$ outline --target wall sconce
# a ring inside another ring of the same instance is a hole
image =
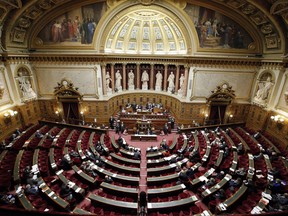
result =
[[[81,121],[82,119],[82,125],[85,125],[84,112],[82,111],[81,110],[80,114],[82,118]]]
[[[278,115],[276,116],[271,116],[271,119],[276,122],[279,123],[280,123],[284,122],[284,118],[282,116]]]
[[[12,117],[17,115],[19,113],[17,111],[9,110],[5,112],[4,115],[4,121],[6,125],[10,124],[12,121]]]
[[[57,110],[56,109],[55,114],[57,117],[56,116],[56,121],[61,121],[61,119],[60,112]]]
[[[4,113],[4,117],[8,118],[9,117],[13,117],[13,116],[18,114],[18,112],[17,111],[9,110]]]
[[[284,118],[282,116],[278,115],[274,116],[271,116],[270,118],[277,123],[276,124],[276,125],[279,130],[281,130],[283,127]]]
[[[228,120],[227,123],[232,123],[233,117],[234,117],[233,114],[231,114],[228,116]]]

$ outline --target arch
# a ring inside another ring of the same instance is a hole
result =
[[[191,54],[193,49],[197,46],[197,34],[193,25],[192,21],[188,19],[184,12],[172,5],[165,2],[160,4],[156,2],[152,5],[144,7],[138,3],[125,2],[110,9],[99,22],[95,35],[94,48],[101,53],[115,53],[138,54],[175,54]],[[141,43],[136,42],[141,36]],[[162,48],[161,44],[165,47],[168,43],[168,48]],[[139,32],[140,27],[144,31],[140,33]],[[152,47],[148,47],[148,44],[152,44]]]

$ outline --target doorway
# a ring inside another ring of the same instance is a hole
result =
[[[79,117],[79,106],[78,102],[62,102],[64,118],[67,123],[72,124],[79,124],[80,120],[81,121]]]
[[[225,114],[227,106],[228,105],[211,105],[210,112],[209,120],[210,124],[223,124],[224,122]]]

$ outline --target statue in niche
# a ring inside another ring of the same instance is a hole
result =
[[[173,72],[171,70],[171,72],[167,80],[168,82],[168,92],[172,93],[174,90],[174,86],[175,88],[174,82],[175,76]]]
[[[179,79],[179,86],[180,88],[179,89],[183,91],[184,87],[184,83],[185,79],[184,74],[181,74],[180,78]]]
[[[106,80],[106,88],[107,92],[111,92],[112,89],[110,87],[110,83],[112,80],[108,71],[106,74],[106,78],[105,76]]]
[[[115,90],[117,91],[121,91],[122,89],[121,81],[122,79],[122,75],[121,75],[119,70],[117,70],[115,76],[116,81],[115,84]]]
[[[36,94],[32,88],[29,78],[30,77],[23,76],[22,72],[19,72],[18,75],[19,77],[18,78],[19,86],[22,92],[23,98],[24,99],[28,99],[37,97],[36,96]]]
[[[179,84],[178,95],[182,96],[183,95],[184,87],[184,83],[185,79],[184,74],[181,74],[180,78],[179,79]]]
[[[143,90],[147,90],[148,88],[149,75],[148,74],[146,70],[144,70],[142,74],[141,80],[142,82],[142,88]]]
[[[134,90],[134,76],[135,78],[133,71],[134,70],[130,70],[128,74],[128,89],[130,90]]]
[[[274,84],[271,80],[271,78],[272,77],[268,76],[266,81],[259,81],[258,84],[258,92],[257,90],[255,97],[253,98],[257,101],[263,102],[268,98],[270,90]]]
[[[160,90],[161,91],[163,76],[162,74],[159,70],[156,75],[156,81],[155,88],[156,90]]]

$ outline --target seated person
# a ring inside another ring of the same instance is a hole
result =
[[[152,133],[151,129],[149,127],[147,130],[147,135],[151,135]]]
[[[72,200],[73,196],[71,188],[66,184],[64,182],[61,187],[60,194],[60,195],[62,198],[66,198],[67,201]]]
[[[221,180],[224,178],[225,174],[225,172],[223,171],[221,171],[217,173],[215,177],[216,179]]]
[[[4,150],[5,149],[7,145],[4,139],[0,144],[0,150]]]
[[[26,183],[32,185],[39,185],[38,177],[35,175],[32,174],[34,173],[29,173],[27,180],[26,178]]]
[[[64,170],[66,170],[70,169],[71,158],[70,158],[69,154],[65,154],[61,160],[60,164],[61,168],[62,166]]]
[[[206,183],[205,186],[208,188],[212,187],[215,183],[216,185],[216,181],[215,178],[211,177]]]
[[[278,169],[275,167],[270,168],[272,169],[268,169],[268,174],[272,175],[274,178],[278,178],[280,173]]]
[[[247,187],[248,187],[248,192],[250,193],[258,191],[257,190],[257,188],[256,188],[254,183],[252,179],[247,179],[249,180],[244,179],[246,180],[243,180],[244,185]]]
[[[219,201],[224,200],[226,199],[226,193],[224,189],[222,188],[220,189],[215,193],[214,198],[217,200],[221,200]]]
[[[122,147],[123,143],[123,139],[120,135],[117,140],[118,145],[121,147]]]
[[[200,159],[200,155],[198,150],[194,151],[192,151],[189,155],[189,161],[193,162],[194,163],[198,162]]]
[[[85,156],[90,160],[95,161],[96,159],[94,155],[95,154],[92,154],[87,148],[85,151]]]
[[[286,186],[286,182],[282,181],[282,180],[278,178],[276,179],[275,179],[269,182],[269,187],[272,191],[274,193],[280,193],[282,190],[283,192],[284,186]]]
[[[230,154],[230,149],[227,147],[225,147],[223,157],[224,158],[228,157]]]
[[[96,145],[95,143],[95,150],[102,155],[104,152],[103,146],[101,145],[100,141],[97,141]]]
[[[104,163],[100,160],[95,160],[95,165],[97,165],[99,167],[104,167]]]
[[[228,147],[227,143],[224,141],[222,141],[219,147],[220,147],[220,150],[225,150],[226,147]]]
[[[108,183],[112,183],[113,181],[112,177],[107,175],[105,175],[104,180],[104,182]]]
[[[246,172],[244,168],[242,168],[244,167],[240,168],[235,171],[236,175],[237,175],[243,179],[246,175]]]
[[[5,204],[9,204],[7,205],[11,204],[15,204],[15,196],[11,194],[0,194],[0,203]]]
[[[39,189],[37,185],[33,185],[27,184],[25,190],[25,192],[28,196],[29,194],[36,195],[39,193]]]
[[[244,150],[243,145],[242,143],[239,143],[237,147],[237,151],[239,155],[242,154],[244,154]]]
[[[79,153],[72,149],[69,153],[70,156],[75,157],[80,157],[79,154]]]
[[[18,129],[20,128],[16,128],[15,132],[16,136],[19,136],[21,133],[22,132]]]
[[[134,153],[134,154],[133,158],[137,160],[140,160],[141,158],[141,154],[139,150],[136,150]]]
[[[26,166],[24,170],[23,171],[23,178],[26,179],[29,177],[30,173],[32,174],[31,169],[31,167],[30,166]]]
[[[169,150],[169,147],[166,141],[166,139],[163,139],[161,143],[160,144],[160,149]]]
[[[11,142],[17,139],[17,135],[14,133],[13,133],[10,138],[10,140]]]
[[[183,183],[185,183],[189,181],[189,178],[186,171],[188,171],[186,169],[182,169],[178,175],[179,176],[179,180]]]
[[[239,176],[237,179],[231,179],[229,182],[229,187],[230,191],[234,192],[236,187],[237,188],[242,184],[242,180]]]
[[[35,134],[35,137],[40,138],[44,137],[43,136],[43,135],[38,129]]]
[[[47,136],[48,139],[52,140],[56,137],[54,136],[50,133],[48,133]]]

